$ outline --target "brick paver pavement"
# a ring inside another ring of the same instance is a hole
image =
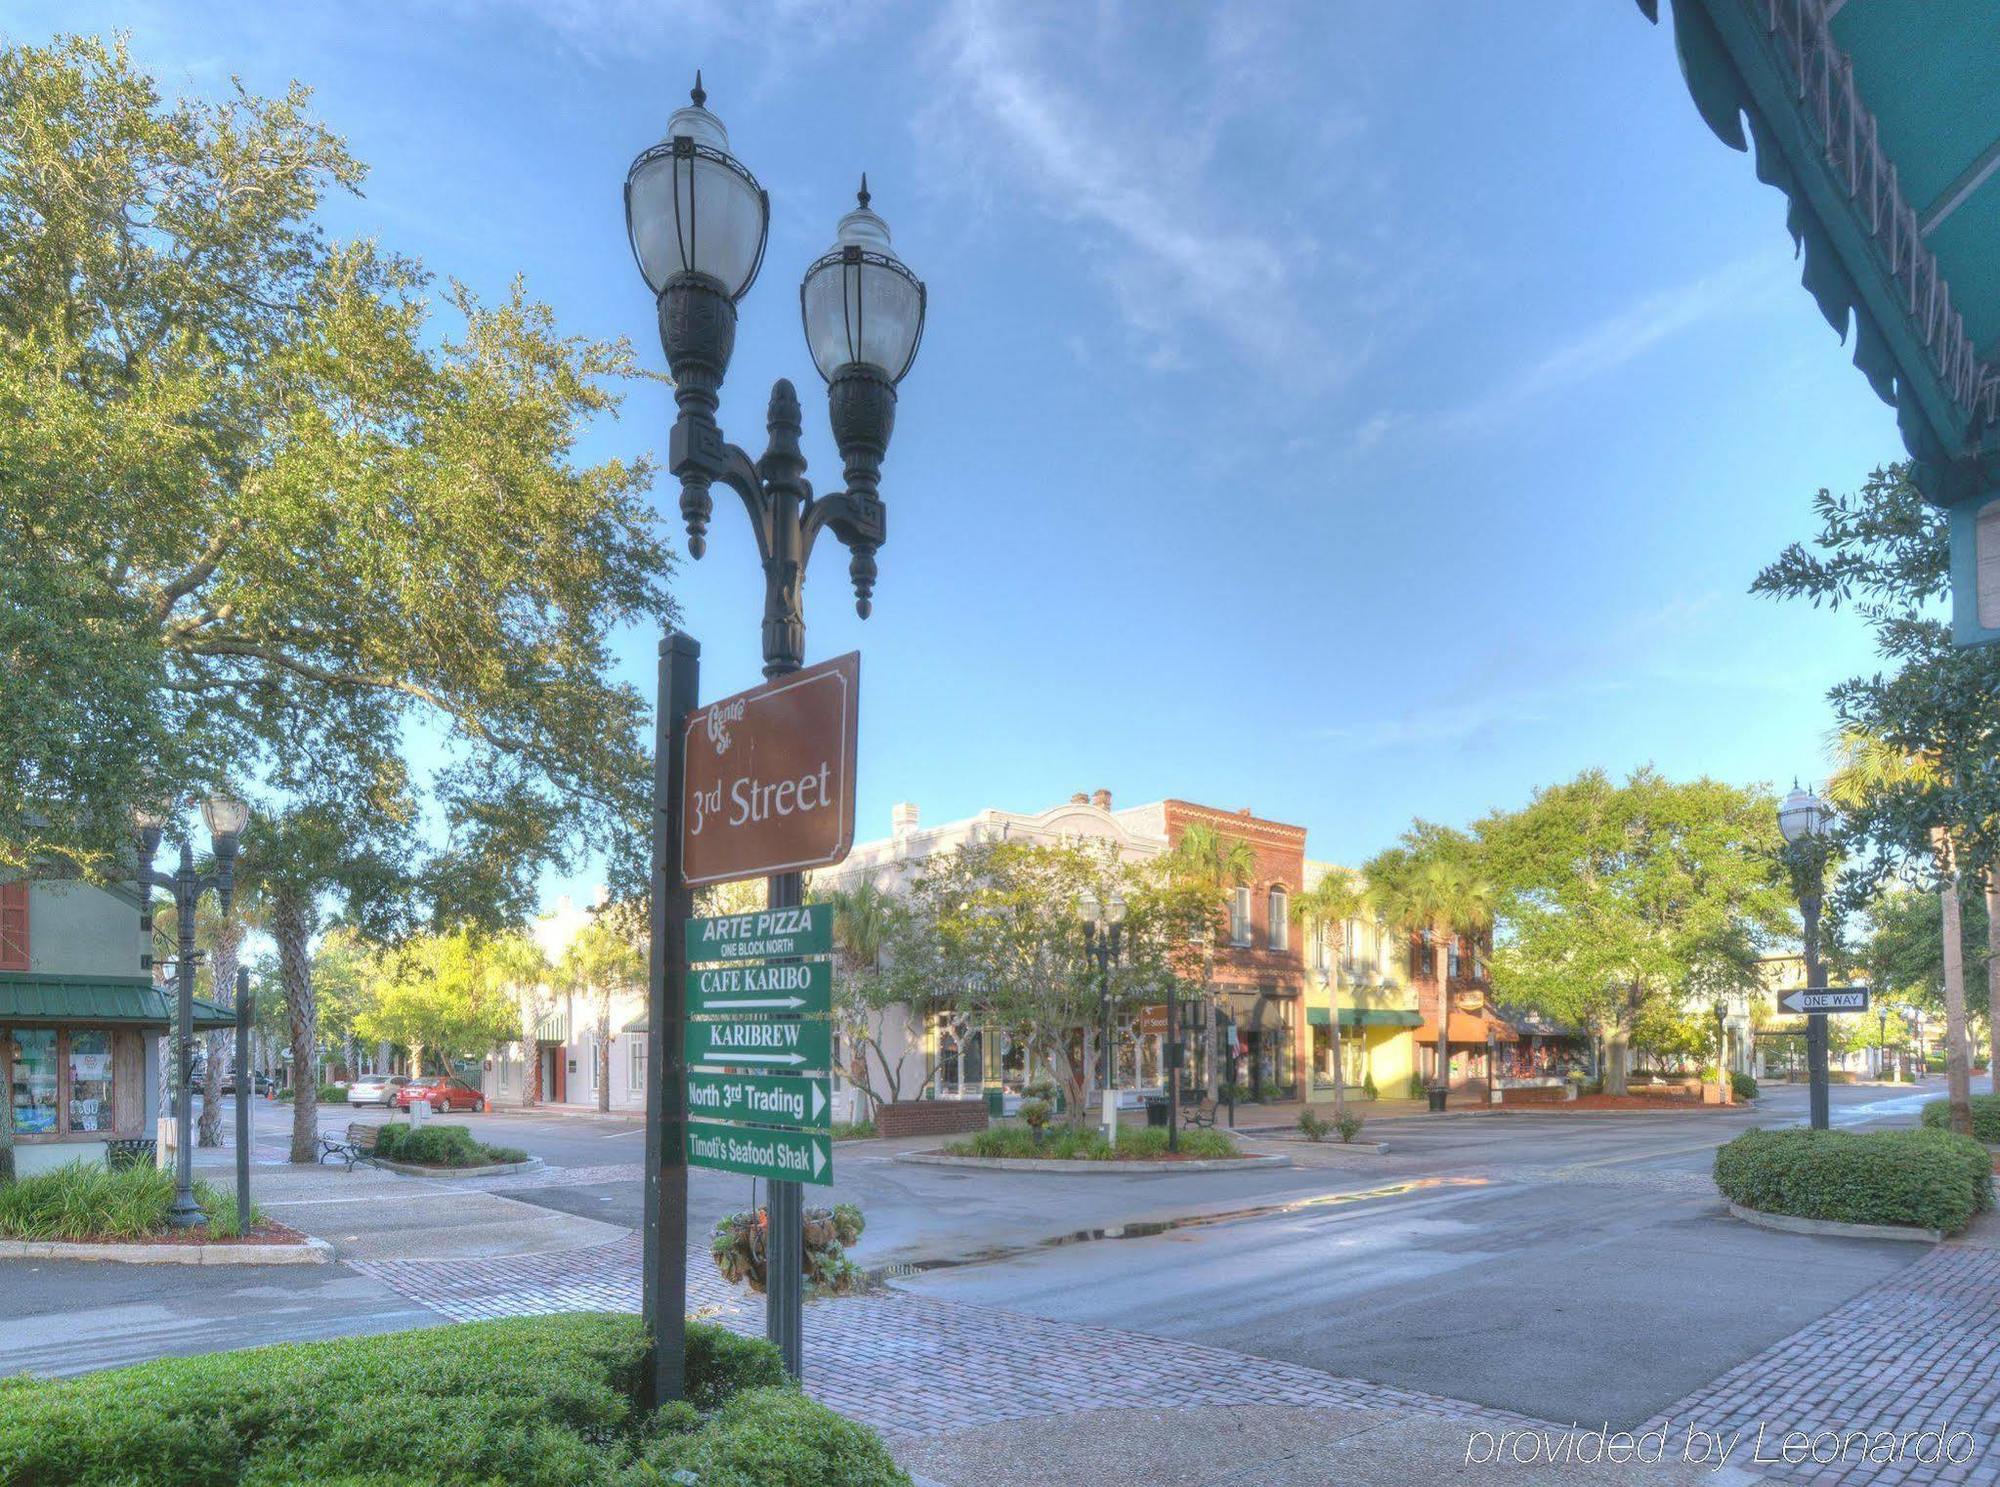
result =
[[[1743,1436],[1729,1465],[1787,1481],[1896,1487],[1903,1483],[2000,1484],[2000,1250],[1948,1244],[1659,1413],[1645,1428],[1668,1427],[1678,1447],[1689,1426]],[[1443,1397],[1356,1380],[1214,1348],[889,1291],[814,1304],[806,1321],[808,1388],[819,1399],[896,1442],[1038,1417],[1101,1410],[1233,1405],[1334,1406],[1453,1418],[1475,1429],[1557,1425]],[[640,1242],[637,1234],[597,1247],[502,1259],[356,1262],[353,1267],[455,1320],[585,1310],[638,1311]],[[1850,1459],[1844,1464],[1749,1462],[1760,1424],[1771,1457],[1786,1431],[1969,1431],[1973,1453],[1962,1465]],[[762,1334],[763,1301],[724,1284],[704,1249],[690,1249],[689,1307],[741,1333]]]
[[[2000,1483],[2000,1267],[2000,1250],[1948,1243],[1662,1411],[1647,1428],[1667,1422],[1744,1435],[1732,1464],[1745,1465],[1776,1480],[1892,1487],[1904,1483]],[[1899,1460],[1869,1461],[1866,1442],[1851,1444],[1846,1461],[1749,1463],[1758,1426],[1765,1427],[1765,1455],[1776,1457],[1784,1432],[1964,1431],[1970,1436],[1970,1457],[1961,1464],[1917,1462],[1908,1452]]]

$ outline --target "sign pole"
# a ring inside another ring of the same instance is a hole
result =
[[[1807,1051],[1809,1074],[1809,1121],[1811,1130],[1827,1130],[1830,1126],[1827,1013],[1815,1012],[1807,1016]],[[1819,990],[1823,985],[1818,949],[1818,929],[1821,906],[1820,896],[1815,892],[1804,897],[1801,905],[1804,924],[1803,949],[1807,990]]]
[[[645,1384],[647,1403],[654,1409],[684,1394],[687,1239],[687,1172],[684,1137],[685,1101],[681,1047],[687,956],[687,924],[693,901],[682,871],[682,783],[686,768],[685,721],[698,705],[700,643],[684,633],[671,632],[661,640],[656,717],[651,858],[651,903],[647,1051],[645,1206],[643,1236],[643,1319],[649,1346]]]
[[[251,1114],[254,1097],[254,1076],[250,1070],[249,1044],[254,1010],[248,967],[238,967],[235,983],[235,1069],[236,1196],[239,1234],[248,1232],[251,1210],[249,1174],[251,1141]],[[209,1078],[219,1077],[211,1068]]]
[[[802,1188],[799,1182],[774,1180],[768,1182],[767,1287],[767,1338],[779,1349],[787,1376],[796,1381],[803,1379],[802,1336],[803,1245]],[[803,874],[789,871],[769,877],[767,907],[774,909],[798,908],[803,902]]]

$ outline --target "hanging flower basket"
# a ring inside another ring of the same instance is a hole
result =
[[[812,1295],[848,1294],[860,1288],[864,1273],[845,1255],[845,1248],[857,1242],[866,1225],[859,1208],[849,1203],[827,1208],[806,1209],[802,1216],[804,1273]],[[741,1212],[725,1216],[717,1224],[712,1237],[711,1252],[721,1276],[731,1284],[745,1283],[754,1294],[766,1293],[768,1272],[768,1211],[760,1208],[754,1212]]]

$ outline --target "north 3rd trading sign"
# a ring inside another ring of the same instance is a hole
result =
[[[844,859],[852,843],[859,658],[857,651],[711,704],[688,715],[684,740],[686,762],[682,804],[682,857],[684,882],[695,886],[830,866]]]

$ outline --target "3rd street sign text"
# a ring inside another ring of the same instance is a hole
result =
[[[687,976],[688,1011],[695,1014],[754,1014],[824,1016],[830,1012],[832,977],[830,962],[814,961],[774,965],[747,965],[691,970]]]
[[[692,1121],[686,1128],[687,1158],[694,1165],[742,1173],[774,1180],[830,1186],[833,1180],[827,1138],[789,1130],[759,1131]]]
[[[774,1072],[797,1072],[831,1069],[831,1030],[826,1021],[731,1021],[687,1022],[684,1029],[684,1058],[689,1065],[719,1065]]]
[[[687,1075],[689,1114],[699,1118],[734,1121],[757,1125],[799,1127],[825,1131],[831,1126],[830,1079],[825,1076],[722,1074],[693,1072]]]

